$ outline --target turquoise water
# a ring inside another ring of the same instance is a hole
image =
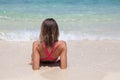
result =
[[[113,39],[120,39],[120,0],[58,0],[12,0],[13,1],[7,0],[0,0],[0,40],[13,40],[18,41],[18,40],[22,41],[25,40],[25,41],[37,39],[38,38],[40,26],[43,20],[49,17],[55,18],[58,23],[60,29],[60,33],[61,33],[60,39],[69,40],[80,40],[87,39],[94,40]]]

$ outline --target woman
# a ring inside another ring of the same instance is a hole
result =
[[[60,58],[60,68],[63,69],[67,68],[67,49],[66,42],[64,41],[60,41],[58,40],[59,34],[59,30],[58,26],[56,22],[53,18],[49,18],[45,20],[44,20],[41,26],[40,41],[35,41],[33,42],[32,53],[32,64],[33,62],[32,66],[33,70],[37,70],[41,67],[39,67],[41,64],[41,62],[56,62],[59,56]]]

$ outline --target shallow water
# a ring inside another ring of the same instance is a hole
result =
[[[37,39],[39,35],[39,32],[40,26],[43,20],[49,17],[51,17],[55,19],[58,23],[60,29],[60,33],[61,33],[60,39],[69,40],[80,40],[87,39],[94,40],[113,39],[120,39],[120,1],[118,0],[68,0],[62,0],[58,1],[54,0],[29,0],[11,0],[13,1],[5,0],[0,0],[0,40],[14,40],[16,41],[20,40],[25,41]]]

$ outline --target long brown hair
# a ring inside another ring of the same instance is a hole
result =
[[[52,18],[48,18],[44,20],[41,26],[40,40],[43,42],[45,42],[46,46],[52,47],[54,43],[58,41],[59,31],[58,25],[56,21]]]

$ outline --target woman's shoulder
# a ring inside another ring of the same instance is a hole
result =
[[[37,41],[33,41],[33,46],[35,46],[37,48],[41,48],[42,47],[42,43],[40,41],[36,40]]]
[[[37,40],[35,41],[33,41],[33,46],[37,47],[38,49],[38,47],[41,48],[43,47],[43,43]],[[62,47],[66,46],[66,41],[62,40],[58,41],[56,43],[57,46],[61,46]]]
[[[61,44],[66,44],[66,42],[67,41],[62,40],[58,41],[58,44],[63,45]]]
[[[61,40],[57,42],[57,45],[61,47],[66,47],[66,41]]]
[[[41,44],[40,43],[37,39],[36,41],[33,41],[33,45],[37,46]]]

